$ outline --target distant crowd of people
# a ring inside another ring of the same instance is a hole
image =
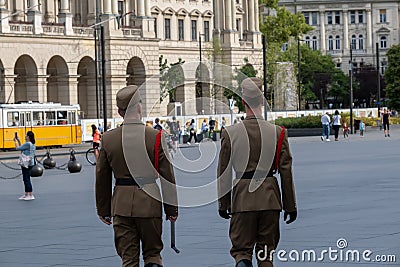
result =
[[[349,126],[347,122],[343,121],[342,116],[340,115],[338,110],[336,110],[332,118],[327,111],[322,117],[321,115],[321,122],[323,130],[322,129],[321,142],[331,142],[330,138],[331,132],[330,134],[331,127],[334,131],[335,141],[339,141],[339,134],[341,126],[343,127],[343,137],[348,139],[349,130],[350,132]],[[379,111],[380,119],[379,124],[381,131],[383,128],[385,137],[390,137],[390,118],[394,113],[386,108],[381,108]],[[360,136],[363,138],[366,130],[366,126],[364,121],[360,120],[358,125],[358,129],[360,132]]]

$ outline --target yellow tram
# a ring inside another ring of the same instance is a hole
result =
[[[27,131],[34,131],[36,142],[36,146],[58,146],[81,143],[82,137],[82,133],[80,123],[78,116],[79,110],[79,105],[62,105],[58,103],[31,103],[11,104],[0,104],[0,149],[15,148],[13,140],[16,132],[22,143]]]

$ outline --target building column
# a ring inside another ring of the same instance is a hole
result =
[[[235,0],[231,0],[231,12],[232,24],[232,28],[235,32],[236,30],[236,2]]]
[[[9,18],[6,17],[9,16],[9,12],[6,8],[5,0],[0,0],[0,33],[9,33],[10,31],[9,22]]]
[[[45,12],[45,21],[48,23],[54,23],[55,21],[54,6],[54,2],[52,1],[46,1]]]
[[[68,104],[72,105],[77,104],[79,104],[78,99],[78,78],[81,76],[77,75],[69,75],[66,79],[66,81],[68,81],[69,88],[68,93]]]
[[[93,1],[88,1],[88,24],[90,25],[95,23],[96,19],[96,11],[95,2]]]
[[[344,36],[344,42],[343,40],[344,45],[344,49],[348,50],[350,48],[349,41],[349,37],[348,20],[348,10],[343,10],[343,24],[344,28],[343,32]]]
[[[227,31],[231,31],[232,29],[232,1],[230,0],[225,0],[225,30]]]
[[[216,0],[214,0],[215,4],[215,10],[213,10],[215,18],[216,25],[215,26],[216,31],[218,34],[221,30],[221,24],[220,20],[221,16],[220,11],[220,1]]]
[[[119,14],[118,13],[118,0],[112,0],[112,13],[115,15]]]
[[[325,24],[325,11],[320,11],[320,35],[321,51],[323,54],[326,50],[326,41]]]
[[[151,17],[151,5],[150,0],[145,0],[145,16],[147,17]]]
[[[259,12],[259,8],[258,1],[255,1],[255,28],[256,32],[260,32],[259,28],[260,20],[259,22],[260,17]]]
[[[145,15],[145,0],[137,0],[137,4],[138,10],[137,16],[142,17],[146,16]]]
[[[58,15],[59,21],[60,23],[64,23],[65,31],[65,35],[72,35],[73,33],[72,23],[73,15],[70,11],[69,0],[61,0],[60,12]]]
[[[103,11],[102,13],[106,15],[108,15],[112,14],[111,0],[103,0]]]
[[[251,32],[255,32],[255,22],[254,18],[255,14],[255,1],[253,0],[249,0],[248,4],[249,10],[248,8],[248,13],[249,31]]]
[[[367,50],[368,50],[372,51],[373,47],[372,34],[372,14],[371,9],[367,9],[366,11],[367,19]]]
[[[38,4],[38,0],[31,0],[30,3],[29,10],[27,13],[27,18],[28,22],[32,22],[33,24],[33,33],[35,34],[39,34],[43,33],[42,22],[42,15],[40,11],[39,10]]]
[[[138,8],[136,17],[134,17],[134,25],[137,26],[141,26],[142,30],[142,37],[147,38],[155,38],[154,23],[154,19],[151,15],[151,11],[150,0],[137,0],[137,8]],[[174,15],[171,19],[171,40],[177,40],[177,36],[175,39],[174,34],[176,35],[177,33],[177,27],[176,16]]]

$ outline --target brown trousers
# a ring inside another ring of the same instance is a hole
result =
[[[275,250],[278,244],[280,238],[279,225],[279,221],[280,211],[250,211],[248,212],[244,212],[234,213],[231,218],[229,234],[232,243],[232,247],[230,252],[232,257],[235,259],[236,263],[244,259],[252,261],[254,246],[259,267],[273,267],[272,259],[268,256],[271,250]],[[261,261],[257,256],[260,250]],[[265,248],[267,248],[267,257],[265,257]]]
[[[122,267],[139,267],[140,243],[142,241],[142,249],[145,265],[149,263],[154,263],[162,265],[162,261],[160,253],[163,248],[163,243],[161,238],[162,230],[162,218],[142,218],[115,216],[113,220],[115,246],[118,254],[122,260]]]

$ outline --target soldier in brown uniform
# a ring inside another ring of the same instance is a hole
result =
[[[163,149],[166,145],[164,137],[157,139],[163,143],[157,149],[156,142],[158,131],[144,125],[141,120],[141,100],[137,86],[129,86],[120,90],[116,97],[119,114],[125,119],[122,126],[103,134],[102,145],[96,167],[96,198],[97,212],[101,221],[108,225],[113,224],[116,250],[121,259],[123,267],[139,267],[140,242],[142,246],[142,250],[145,267],[155,267],[162,266],[162,261],[160,253],[163,248],[163,243],[161,238],[162,230],[162,211],[161,194],[158,186],[155,182],[160,175],[164,206],[167,219],[173,222],[177,219],[178,214],[176,189],[173,169]],[[157,162],[154,156],[158,154],[158,174],[153,166]],[[112,192],[112,173],[116,179],[113,195]],[[154,151],[159,149],[158,153]]]
[[[263,84],[259,78],[247,78],[242,83],[243,100],[246,110],[246,119],[241,123],[225,128],[222,134],[218,170],[219,215],[227,220],[231,218],[229,234],[232,244],[230,253],[235,260],[237,267],[245,267],[252,266],[252,257],[255,246],[258,266],[265,267],[273,266],[270,251],[276,249],[280,237],[279,226],[279,218],[282,207],[280,190],[277,179],[274,175],[274,167],[276,162],[281,179],[284,220],[290,223],[296,220],[297,211],[292,173],[292,158],[286,132],[281,133],[283,129],[264,120],[262,116],[263,97],[261,89]],[[279,136],[281,136],[281,146],[277,145]],[[232,167],[236,175],[232,177]],[[277,154],[279,162],[274,158]]]

